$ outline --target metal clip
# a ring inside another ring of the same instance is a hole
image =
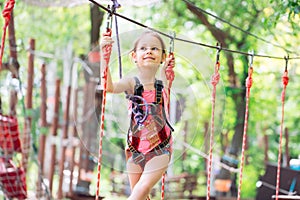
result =
[[[145,155],[141,153],[137,153],[139,154],[135,157],[136,154],[133,155],[133,159],[136,164],[140,164],[139,163],[144,161],[145,159]]]

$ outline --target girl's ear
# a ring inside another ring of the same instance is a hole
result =
[[[136,54],[133,50],[130,54],[132,60],[136,63],[137,62],[136,59]]]

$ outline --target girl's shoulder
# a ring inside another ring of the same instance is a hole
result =
[[[122,82],[126,84],[127,85],[127,89],[126,92],[130,94],[133,94],[135,85],[135,81],[134,77],[130,76],[122,78]]]

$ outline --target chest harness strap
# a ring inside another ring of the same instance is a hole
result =
[[[164,127],[163,126],[168,125],[172,132],[174,130],[168,121],[166,115],[164,108],[163,95],[162,97],[163,83],[161,80],[155,80],[154,86],[155,88],[155,102],[151,103],[148,103],[143,99],[142,94],[144,92],[144,88],[137,77],[134,77],[136,83],[134,92],[134,96],[128,98],[132,101],[132,112],[130,126],[127,136],[127,142],[129,149],[132,153],[143,154],[137,150],[140,140],[140,135],[139,131],[143,128],[143,123],[146,119],[148,115],[152,116],[154,120],[158,130],[160,130],[158,133],[159,138],[162,142],[151,150],[150,152],[155,152],[159,153],[161,149],[167,145],[170,141],[171,135],[170,133],[168,137]],[[132,141],[129,140],[129,133],[132,132]],[[141,162],[145,159],[141,158]],[[160,107],[161,104],[161,109]]]

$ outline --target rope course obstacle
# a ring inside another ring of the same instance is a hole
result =
[[[30,140],[28,139],[21,141],[19,137],[18,122],[16,116],[4,115],[0,114],[0,146],[5,157],[0,157],[0,182],[5,195],[9,198],[15,197],[21,199],[26,198],[26,171],[28,158]],[[185,42],[218,50],[217,55],[217,61],[215,65],[215,73],[212,78],[211,84],[213,85],[212,102],[211,130],[209,155],[207,157],[208,161],[207,186],[207,199],[210,199],[211,172],[213,147],[214,123],[214,110],[216,90],[216,86],[220,77],[219,72],[220,63],[219,61],[220,50],[250,56],[251,60],[248,70],[248,77],[246,81],[247,92],[246,93],[246,108],[244,129],[240,170],[240,178],[238,196],[238,200],[241,198],[241,190],[243,170],[246,139],[248,120],[248,108],[253,69],[252,64],[254,56],[275,59],[285,59],[287,63],[292,59],[300,59],[299,57],[282,57],[241,52],[228,49],[221,48],[220,45],[214,46],[183,39],[175,36],[170,35],[147,26],[104,7],[95,1],[91,0],[89,1],[109,12],[109,21],[113,15],[125,19],[132,23],[142,26],[144,28],[155,31],[169,38],[174,46],[174,40]],[[100,188],[102,149],[102,140],[104,129],[104,119],[106,95],[106,90],[107,66],[103,73],[104,86],[102,102],[101,122],[100,129],[99,152],[98,165],[97,184],[96,199],[99,199]],[[282,94],[282,115],[279,144],[276,191],[276,200],[278,200],[279,192],[281,157],[282,136],[284,113],[284,103],[286,88],[288,81],[287,64],[282,79],[284,87]],[[8,1],[2,13],[5,19],[5,23],[3,29],[0,53],[1,59],[0,67],[2,67],[2,59],[6,32],[6,28],[10,20],[10,14],[14,6],[15,1]],[[58,6],[68,6],[87,2],[71,0],[69,1],[55,1]],[[17,166],[12,159],[14,153],[23,153],[22,166]],[[50,1],[24,0],[24,2],[38,3],[41,6],[55,6],[53,2],[50,5]],[[170,84],[169,89],[174,79],[174,66],[169,66],[168,69]],[[30,116],[25,123],[25,131],[24,135],[30,134],[31,127],[28,123]],[[105,52],[104,60],[108,66],[111,48]],[[164,199],[164,181],[165,175],[162,178],[162,190],[161,199]],[[111,35],[111,22],[105,33]],[[53,142],[52,155],[54,155],[56,150],[56,146]],[[52,167],[55,168],[56,158],[52,158]],[[34,55],[34,48],[30,48],[31,57]],[[174,59],[174,48],[169,53]],[[52,132],[54,138],[56,132],[54,127]],[[60,188],[62,185],[62,179],[59,180]],[[64,168],[62,165],[60,173],[62,174]],[[54,168],[50,175],[53,177]],[[62,196],[62,191],[60,190],[59,196]],[[30,104],[27,108],[31,109]],[[62,156],[63,161],[66,158]],[[64,120],[68,121],[68,117]],[[158,1],[154,0],[151,3]],[[56,86],[59,87],[59,82]],[[41,176],[44,174],[41,171]]]
[[[0,184],[2,189],[4,193],[7,198],[11,198],[26,199],[27,195],[26,182],[26,173],[22,166],[17,166],[13,160],[13,155],[16,153],[22,153],[22,149],[19,134],[18,121],[15,116],[4,115],[0,112],[0,147],[3,154],[0,158]]]

